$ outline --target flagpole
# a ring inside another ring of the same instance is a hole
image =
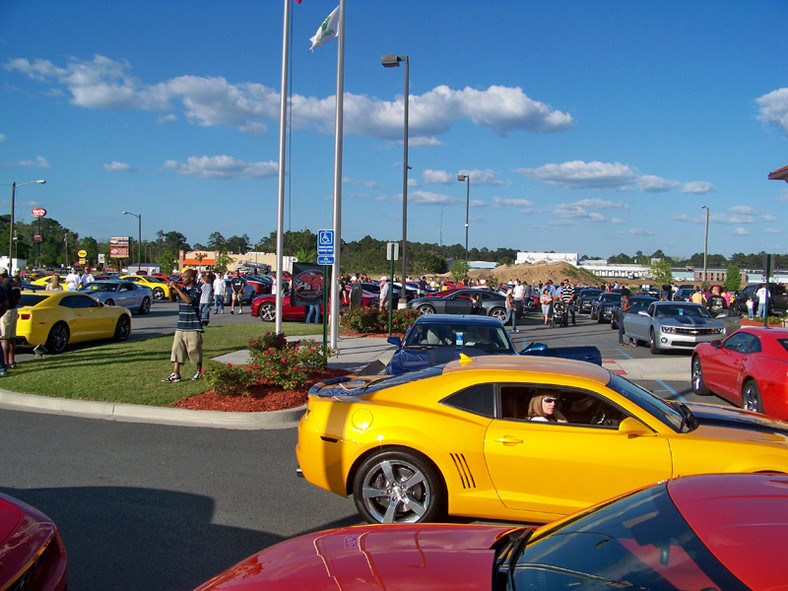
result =
[[[333,221],[335,238],[334,263],[332,267],[330,312],[331,328],[330,347],[336,350],[338,341],[340,301],[338,279],[340,275],[341,265],[341,210],[342,176],[343,126],[343,98],[345,22],[344,0],[339,1],[339,15],[337,65],[335,141],[334,194],[334,200]]]
[[[284,208],[286,139],[287,101],[287,83],[289,52],[290,8],[291,0],[284,0],[282,59],[280,99],[280,132],[278,174],[277,230],[276,247],[276,268],[275,289],[276,293],[275,306],[275,332],[282,333],[283,297],[283,244],[284,222]]]

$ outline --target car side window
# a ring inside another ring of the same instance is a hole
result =
[[[60,301],[59,306],[75,309],[80,309],[98,307],[98,302],[89,296],[85,295],[75,295],[64,296]]]
[[[451,395],[442,401],[442,404],[479,415],[491,418],[495,416],[495,384],[488,383],[474,385],[459,391]]]
[[[500,388],[500,418],[505,420],[530,421],[529,410],[531,399],[540,396],[552,396],[558,399],[555,416],[563,421],[555,424],[568,426],[595,427],[616,429],[621,421],[628,416],[626,412],[592,392],[566,387],[547,385],[502,384]]]

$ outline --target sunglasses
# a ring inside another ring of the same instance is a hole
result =
[[[546,403],[556,403],[558,402],[558,398],[554,397],[548,397],[543,400]]]

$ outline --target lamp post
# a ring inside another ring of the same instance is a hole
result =
[[[403,183],[402,196],[403,200],[402,263],[401,291],[399,303],[399,308],[407,307],[405,298],[406,290],[406,255],[407,233],[407,188],[408,172],[409,168],[408,163],[408,126],[409,104],[409,61],[408,56],[401,56],[394,54],[390,54],[381,56],[381,62],[384,67],[388,68],[399,67],[400,61],[405,63],[404,119],[404,145],[403,168]]]
[[[707,280],[707,262],[708,242],[709,220],[709,208],[706,204],[701,207],[706,210],[705,225],[705,230],[704,253],[704,263],[703,282],[705,283]]]
[[[458,181],[463,182],[461,181],[466,181],[466,210],[465,233],[465,241],[466,261],[466,265],[468,264],[469,238],[469,191],[470,175],[458,174]]]
[[[9,240],[9,269],[8,267],[9,276],[13,276],[13,252],[12,248],[14,237],[14,227],[15,205],[15,192],[17,187],[35,183],[40,184],[45,184],[46,180],[41,179],[39,180],[29,181],[24,183],[18,184],[14,182],[12,184],[12,191],[10,215]]]
[[[131,215],[138,218],[138,242],[137,246],[138,256],[138,271],[142,270],[141,269],[141,214],[137,214],[127,211],[123,211],[123,215]]]

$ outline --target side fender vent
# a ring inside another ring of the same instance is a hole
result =
[[[470,468],[463,454],[458,454],[452,453],[451,457],[454,463],[461,481],[464,489],[477,488]]]

